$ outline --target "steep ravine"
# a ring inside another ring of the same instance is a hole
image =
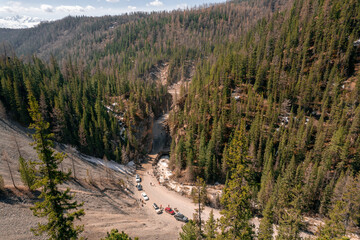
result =
[[[190,82],[195,70],[194,63],[189,63],[186,68],[186,73],[183,78],[176,82],[172,79],[168,79],[169,77],[169,65],[166,63],[162,63],[157,66],[153,68],[153,72],[150,73],[157,81],[163,85],[170,83],[173,83],[168,86],[167,90],[171,98],[168,104],[166,105],[162,115],[153,121],[152,130],[152,149],[150,154],[156,154],[163,150],[168,150],[170,146],[171,140],[170,132],[167,123],[170,111],[173,109],[176,100],[179,99],[179,93],[181,92],[181,88],[186,85]]]

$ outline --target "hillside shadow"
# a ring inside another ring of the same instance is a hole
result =
[[[39,200],[38,198],[41,192],[37,190],[33,191],[29,191],[28,189],[20,188],[6,188],[4,192],[0,192],[0,202],[13,205],[14,204],[20,204],[33,203]]]

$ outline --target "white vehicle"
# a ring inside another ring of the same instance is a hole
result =
[[[144,192],[140,194],[142,195],[142,196],[145,201],[149,200],[149,198],[145,192]]]
[[[139,175],[137,173],[136,176],[136,182],[139,183],[141,182],[141,179]]]
[[[161,214],[162,213],[162,209],[160,209],[156,203],[152,203],[154,204],[152,205],[155,210],[157,214]]]

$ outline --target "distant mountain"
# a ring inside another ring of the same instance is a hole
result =
[[[186,11],[175,11],[169,12],[125,14],[118,16],[88,17],[67,17],[63,19],[39,24],[35,27],[24,29],[0,29],[0,44],[6,42],[18,56],[30,56],[35,53],[40,59],[49,60],[51,55],[61,62],[65,58],[70,56],[74,59],[83,59],[92,66],[99,64],[104,67],[108,66],[119,65],[122,60],[127,61],[129,56],[138,57],[137,52],[146,47],[145,56],[139,57],[137,70],[143,72],[159,60],[165,61],[178,50],[183,48],[182,54],[194,56],[194,54],[203,53],[213,50],[214,44],[226,41],[238,39],[240,35],[250,29],[257,21],[289,6],[292,0],[276,0],[276,4],[269,4],[269,0],[257,0],[255,1],[244,1],[239,3],[229,2],[225,4],[215,4],[208,7],[202,7]]]
[[[248,1],[250,2],[215,4],[186,11],[182,10],[167,12],[125,14],[120,16],[86,17],[69,17],[59,20],[40,24],[35,27],[26,29],[0,29],[0,51],[9,56],[17,55],[26,61],[36,65],[39,71],[30,74],[37,77],[29,84],[24,77],[30,73],[22,69],[15,69],[16,65],[8,71],[2,71],[0,57],[0,98],[6,105],[7,109],[15,112],[15,118],[27,125],[29,120],[27,109],[27,93],[31,84],[36,99],[40,99],[42,93],[51,124],[55,126],[56,119],[51,115],[55,107],[65,114],[59,115],[62,132],[57,141],[74,144],[82,148],[83,152],[101,157],[106,153],[108,159],[113,159],[116,147],[135,154],[143,151],[139,146],[143,146],[141,133],[147,133],[147,129],[137,131],[140,126],[147,126],[150,118],[157,117],[165,108],[167,97],[166,90],[159,88],[157,83],[151,81],[153,77],[149,77],[160,63],[167,63],[168,69],[167,83],[172,84],[190,75],[188,70],[196,66],[199,60],[211,58],[213,52],[221,49],[216,47],[237,39],[264,17],[267,19],[274,13],[273,6],[268,4],[269,0]],[[111,129],[113,124],[112,133],[120,133],[115,128],[116,124],[111,122],[106,112],[98,120],[89,113],[100,114],[102,101],[110,106],[112,98],[121,96],[125,101],[118,113],[125,113],[125,125],[134,130],[126,132],[129,136],[120,148],[114,144],[119,138],[115,135],[106,137],[104,146],[104,128],[106,122],[106,129]],[[273,5],[278,9],[285,8],[287,0],[275,0],[284,4]],[[51,63],[49,67],[44,66],[36,57]],[[100,125],[92,126],[94,118]],[[14,89],[19,91],[15,101]],[[79,85],[78,81],[85,84],[84,89]],[[120,159],[121,155],[118,149],[116,156]],[[58,83],[49,84],[46,79]],[[73,90],[78,92],[69,92],[70,84]],[[79,138],[79,131],[83,134]],[[36,54],[34,58],[28,57]],[[18,100],[20,108],[16,104]],[[81,120],[83,124],[80,129]],[[80,139],[84,140],[81,144]]]
[[[45,20],[37,17],[21,16],[17,15],[16,16],[8,17],[0,17],[0,28],[20,29],[27,28],[31,28],[36,26],[42,22],[46,21]]]

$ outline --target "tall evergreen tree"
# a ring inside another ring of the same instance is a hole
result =
[[[262,208],[265,208],[267,202],[271,197],[272,192],[274,183],[273,176],[272,156],[270,155],[269,159],[265,162],[265,165],[263,169],[262,174],[261,181],[260,190],[258,194],[258,199],[260,204]]]
[[[273,238],[273,204],[271,198],[267,203],[265,208],[263,212],[263,217],[260,223],[258,237],[259,240],[272,240]]]
[[[202,213],[205,207],[205,204],[207,200],[207,194],[206,185],[205,181],[201,178],[198,177],[194,188],[192,188],[191,194],[193,201],[197,206],[195,209],[194,220],[194,221],[197,225],[199,231],[197,235],[200,237],[203,235],[202,224]]]
[[[31,208],[35,216],[42,217],[47,217],[47,223],[38,223],[38,226],[32,229],[35,235],[40,235],[46,232],[49,238],[54,240],[63,239],[77,239],[83,230],[83,226],[74,226],[74,220],[77,219],[84,215],[84,209],[76,210],[83,205],[79,204],[75,201],[72,201],[73,197],[70,193],[70,189],[68,189],[63,192],[58,189],[58,185],[69,179],[70,172],[66,174],[58,170],[58,166],[64,160],[64,155],[60,153],[54,153],[52,140],[53,134],[48,133],[50,124],[44,121],[37,102],[33,96],[29,96],[29,112],[33,122],[30,126],[31,128],[35,129],[34,137],[34,147],[37,151],[40,162],[38,164],[39,168],[38,171],[40,175],[35,184],[34,183],[34,188],[41,188],[41,193],[39,196],[40,201],[35,203],[35,206]]]
[[[226,154],[227,158],[225,159],[230,170],[230,178],[227,182],[223,191],[223,194],[221,198],[221,202],[223,209],[221,212],[222,216],[220,220],[222,233],[221,236],[226,239],[253,239],[254,234],[250,222],[249,222],[252,216],[251,203],[251,196],[250,185],[252,181],[252,174],[249,165],[249,160],[247,155],[248,149],[245,133],[245,126],[243,121],[240,127],[235,132],[234,136],[227,149],[228,153]]]
[[[332,210],[330,211],[329,215],[329,219],[326,221],[324,226],[320,227],[319,231],[319,235],[318,239],[320,240],[335,239],[340,239],[345,236],[346,232],[346,225],[345,227],[346,215],[347,215],[345,207],[345,203],[340,201],[337,201],[334,205]]]
[[[207,240],[212,240],[216,239],[217,233],[217,225],[216,221],[214,217],[213,210],[211,210],[210,213],[209,218],[206,222],[204,228],[204,233],[206,237]]]

